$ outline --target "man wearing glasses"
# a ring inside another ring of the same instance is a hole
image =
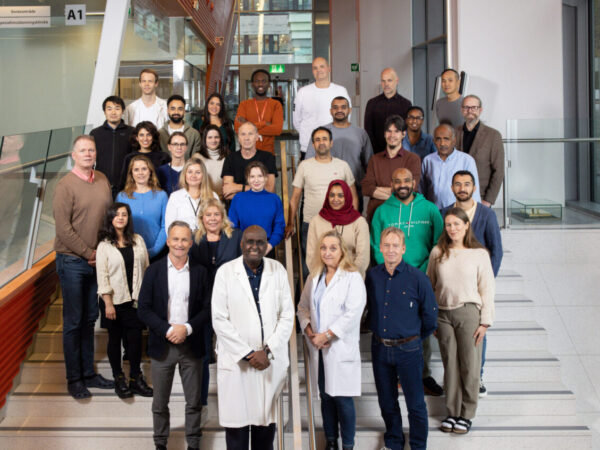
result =
[[[481,203],[489,207],[495,203],[504,177],[504,162],[505,156],[501,133],[494,129],[480,122],[480,116],[483,110],[481,99],[475,95],[466,95],[463,100],[461,109],[465,124],[456,128],[456,148],[468,154],[474,158],[476,163],[478,176],[478,187],[481,197]]]
[[[424,119],[424,112],[422,108],[418,106],[413,106],[408,109],[406,118],[407,132],[402,142],[402,147],[405,149],[417,154],[423,160],[428,154],[436,152],[436,148],[433,141],[433,136],[422,131],[422,127]]]

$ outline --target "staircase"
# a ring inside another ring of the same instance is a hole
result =
[[[510,253],[507,252],[497,283],[495,324],[488,332],[488,347],[484,378],[489,394],[479,402],[478,413],[470,433],[465,436],[446,434],[438,430],[440,419],[446,416],[444,397],[426,397],[430,420],[429,449],[525,448],[530,449],[591,449],[591,431],[575,416],[575,395],[562,384],[559,360],[548,352],[546,331],[535,322],[535,304],[521,294],[523,281],[521,276],[510,268]],[[13,450],[40,448],[45,450],[146,449],[153,448],[152,433],[151,399],[137,396],[126,400],[119,400],[112,390],[91,389],[93,398],[77,402],[67,394],[62,349],[61,299],[50,306],[45,325],[37,334],[32,353],[22,367],[19,383],[9,398],[5,411],[6,418],[0,423],[0,447]],[[379,449],[382,445],[383,422],[380,416],[370,359],[370,336],[365,334],[361,337],[363,394],[355,400],[357,415],[356,449],[363,450]],[[200,446],[207,449],[225,449],[224,431],[218,426],[215,365],[211,365],[209,417]],[[184,424],[184,401],[180,378],[176,375],[171,398],[171,435],[168,449],[185,449]],[[96,333],[96,363],[98,372],[108,378],[112,376],[105,350],[107,337],[105,330],[98,329]],[[433,375],[440,384],[443,379],[443,366],[435,346],[432,361]],[[314,405],[318,449],[323,447],[320,407],[318,399]],[[400,400],[406,434],[409,430],[405,404]],[[286,427],[286,448],[292,449],[291,427]],[[303,427],[307,429],[306,400],[302,398]],[[146,359],[143,364],[143,371],[151,385],[149,363]],[[304,448],[308,448],[308,434],[303,434]],[[287,418],[287,395],[284,412]]]

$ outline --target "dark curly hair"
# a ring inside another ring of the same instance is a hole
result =
[[[135,245],[132,215],[131,210],[128,204],[119,202],[114,202],[107,210],[104,217],[102,226],[98,233],[98,242],[109,241],[114,246],[118,246],[118,238],[117,233],[112,223],[117,214],[118,210],[121,208],[125,208],[128,215],[128,221],[123,233],[123,237],[126,245]]]

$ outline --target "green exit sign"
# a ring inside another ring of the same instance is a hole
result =
[[[358,72],[359,70],[359,64],[357,63],[351,63],[351,71],[354,72]]]
[[[269,67],[269,72],[272,73],[278,74],[283,73],[285,73],[285,65],[281,64],[271,64]]]

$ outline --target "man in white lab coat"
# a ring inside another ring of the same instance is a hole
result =
[[[288,343],[293,327],[294,309],[286,271],[279,262],[264,257],[267,247],[267,234],[261,227],[251,226],[244,231],[241,245],[242,256],[223,265],[216,273],[212,298],[212,315],[213,327],[217,337],[217,372],[219,423],[226,429],[227,450],[248,450],[250,442],[253,450],[266,450],[273,449],[277,400],[283,388],[289,362]]]

